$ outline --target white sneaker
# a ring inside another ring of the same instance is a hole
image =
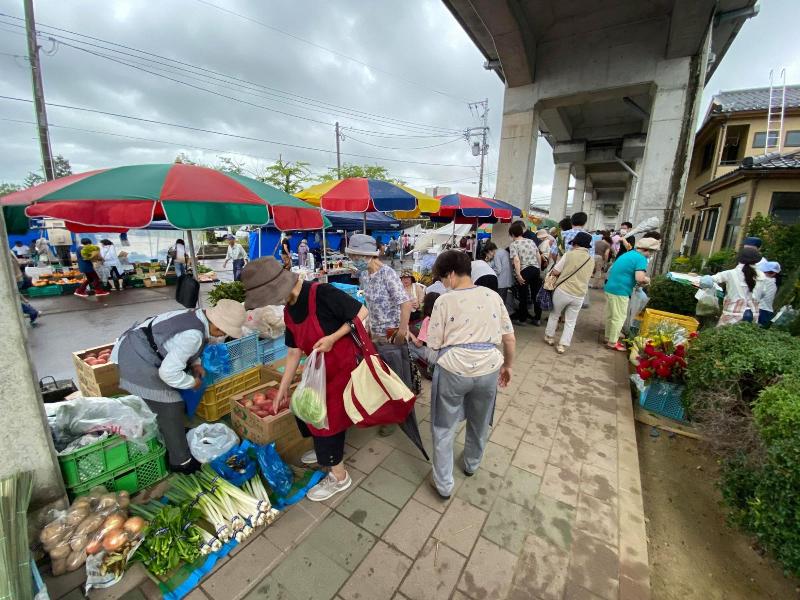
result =
[[[317,464],[317,457],[314,449],[311,449],[303,454],[300,459],[303,464],[310,465]]]
[[[316,485],[309,490],[306,495],[309,500],[317,502],[326,500],[336,494],[345,490],[351,486],[352,480],[348,472],[344,480],[338,481],[332,472],[329,472],[327,476]]]

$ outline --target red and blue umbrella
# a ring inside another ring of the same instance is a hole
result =
[[[523,215],[519,208],[505,202],[490,198],[470,196],[463,194],[455,193],[439,197],[441,204],[439,211],[430,214],[431,219],[437,221],[453,221],[457,223],[481,223],[510,222],[514,217]]]
[[[436,204],[434,199],[409,188],[381,180],[362,178],[347,178],[318,184],[296,193],[297,197],[322,209],[337,212],[393,212],[397,211],[410,212],[416,210],[419,204],[426,204],[420,209],[435,208]]]

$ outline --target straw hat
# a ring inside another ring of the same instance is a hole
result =
[[[401,272],[400,277],[401,281],[404,278],[411,278],[413,282],[417,281],[413,271],[409,269],[406,269]]]
[[[635,247],[638,249],[642,249],[654,251],[660,251],[660,241],[653,238],[642,238],[637,241]]]
[[[245,288],[245,308],[249,310],[260,307],[286,304],[291,291],[298,281],[298,275],[284,269],[282,263],[271,257],[266,257],[251,261],[242,269],[241,281]]]
[[[221,299],[216,305],[205,310],[205,314],[209,321],[224,332],[229,336],[235,338],[241,338],[243,334],[242,326],[244,325],[246,317],[245,308],[241,303],[228,299]]]

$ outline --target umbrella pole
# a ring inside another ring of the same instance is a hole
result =
[[[475,240],[473,244],[473,260],[476,260],[477,250],[478,240],[477,236],[479,223],[478,219],[476,217],[476,225]]]
[[[327,271],[327,252],[326,233],[326,229],[324,223],[324,215],[322,215],[323,220],[322,227],[322,237],[323,253],[322,251],[323,258],[322,271],[326,273]],[[321,209],[320,211],[321,215],[322,213]]]
[[[198,274],[197,263],[193,239],[193,235],[191,230],[187,230],[187,239],[189,247],[190,258],[192,266],[194,280],[198,280]]]
[[[263,230],[261,226],[259,226],[258,229],[258,257],[259,259],[262,255],[262,236]]]
[[[367,216],[365,211],[363,214],[363,233],[366,234],[367,232]]]

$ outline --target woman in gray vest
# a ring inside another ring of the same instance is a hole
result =
[[[184,403],[179,390],[200,389],[204,372],[200,358],[207,344],[227,337],[240,338],[245,320],[245,310],[242,304],[232,300],[222,299],[215,306],[204,310],[194,309],[173,311],[152,317],[126,331],[118,340],[112,352],[112,361],[119,365],[121,388],[142,398],[157,416],[158,425],[166,444],[170,467],[172,471],[191,472],[198,466],[190,454],[184,430]]]

